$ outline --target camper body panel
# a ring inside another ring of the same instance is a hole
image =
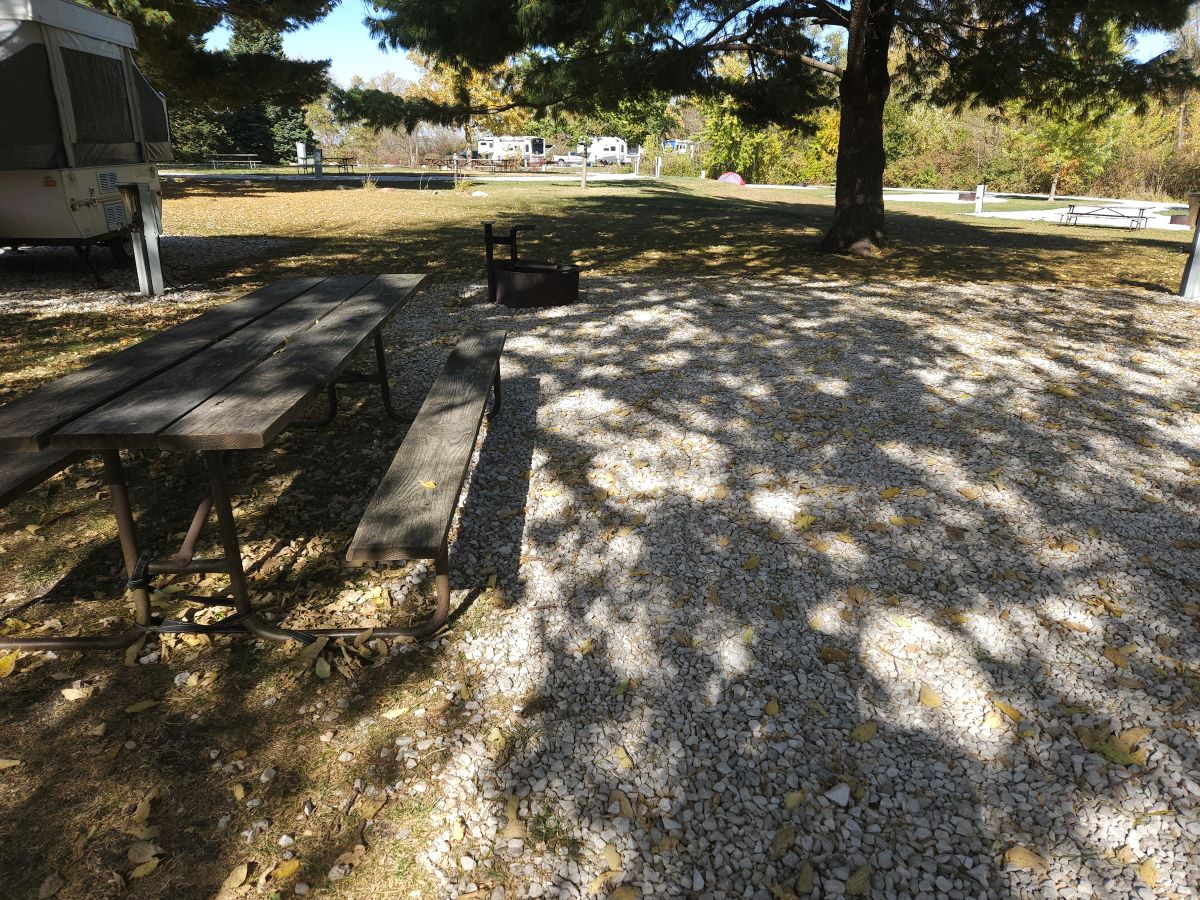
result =
[[[144,183],[149,184],[161,208],[161,185],[154,165],[132,164],[66,169],[0,171],[0,196],[5,199],[0,205],[0,244],[84,244],[104,241],[128,232],[129,220],[118,185],[122,183]]]

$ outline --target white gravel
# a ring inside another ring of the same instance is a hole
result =
[[[1197,372],[1197,309],[1165,294],[994,285],[586,278],[583,305],[516,313],[484,304],[482,283],[434,286],[397,318],[393,336],[412,372],[433,371],[462,330],[505,326],[504,411],[486,431],[452,552],[456,585],[481,588],[494,575],[508,608],[488,607],[475,631],[460,626],[445,638],[473,669],[471,684],[440,687],[466,709],[448,733],[427,733],[423,710],[393,722],[398,780],[387,792],[432,802],[437,829],[418,856],[448,897],[843,897],[1200,897],[1200,692]]]
[[[450,638],[476,669],[464,724],[448,736],[426,735],[419,722],[396,722],[398,759],[444,747],[444,766],[394,786],[399,793],[434,794],[440,830],[420,855],[450,896],[845,896],[1200,896],[1200,819],[1197,531],[1196,311],[1169,295],[1012,286],[589,278],[584,305],[532,313],[503,311],[480,303],[481,284],[435,287],[397,323],[411,346],[476,326],[507,327],[504,412],[487,434],[453,553],[460,583],[481,585],[494,573],[512,608],[488,610],[482,634],[459,631]]]

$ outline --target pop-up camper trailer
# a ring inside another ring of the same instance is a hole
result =
[[[172,159],[166,104],[134,64],[135,35],[129,22],[67,0],[0,0],[0,185],[0,245],[45,244],[83,246],[106,242],[121,257],[131,221],[117,184],[147,185],[160,214],[161,195],[156,163]]]

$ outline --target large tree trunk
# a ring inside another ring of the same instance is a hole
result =
[[[826,252],[848,251],[865,255],[884,245],[886,238],[884,223],[883,176],[886,161],[883,140],[883,113],[890,90],[888,54],[894,26],[894,0],[853,0],[850,16],[847,64],[840,85],[841,114],[837,167],[835,219],[819,247]]]

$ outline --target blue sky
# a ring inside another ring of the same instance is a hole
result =
[[[309,28],[284,35],[284,50],[290,57],[301,59],[332,59],[331,75],[339,83],[346,86],[355,74],[367,78],[390,71],[410,79],[417,77],[416,69],[408,61],[403,53],[382,51],[369,36],[363,21],[369,6],[362,0],[344,0],[327,18]],[[1148,59],[1166,48],[1166,35],[1144,32],[1139,37],[1134,55],[1140,59]],[[228,44],[229,34],[227,29],[219,29],[208,36],[208,46],[219,47]]]
[[[357,75],[368,78],[390,71],[410,79],[417,77],[416,69],[402,52],[383,52],[369,35],[363,20],[368,11],[368,5],[361,0],[343,0],[328,17],[308,28],[284,35],[284,49],[288,56],[299,59],[332,59],[331,75],[339,83],[347,86],[352,76]],[[210,34],[205,41],[211,47],[222,47],[228,44],[229,32],[223,28]]]

